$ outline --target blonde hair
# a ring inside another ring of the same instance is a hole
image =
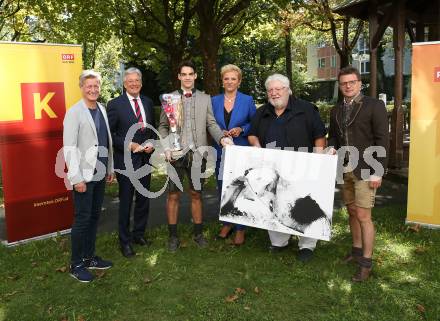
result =
[[[237,66],[232,64],[227,64],[222,67],[220,73],[222,80],[225,73],[233,71],[237,72],[239,80],[241,81],[242,77],[242,73],[241,69]]]
[[[86,79],[97,79],[100,84],[101,84],[101,75],[100,73],[93,70],[83,70],[79,78],[79,86],[82,87]]]

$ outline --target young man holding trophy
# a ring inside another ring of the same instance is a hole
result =
[[[224,136],[213,115],[210,96],[193,88],[197,77],[195,65],[190,61],[185,61],[180,64],[178,76],[181,88],[170,94],[161,95],[162,108],[158,130],[165,144],[165,152],[166,158],[174,168],[180,182],[179,187],[173,179],[169,179],[167,202],[166,206],[169,232],[168,249],[174,253],[180,246],[177,230],[178,211],[184,176],[188,177],[190,188],[191,205],[194,228],[194,235],[193,239],[199,247],[206,247],[208,243],[203,235],[202,200],[201,196],[203,181],[200,177],[205,172],[208,141],[207,131],[215,141],[223,145],[233,144],[231,139]]]

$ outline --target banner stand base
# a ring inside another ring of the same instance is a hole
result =
[[[71,229],[66,229],[64,230],[55,232],[39,236],[26,239],[13,242],[10,242],[10,243],[6,240],[1,241],[2,244],[8,247],[11,247],[21,245],[30,242],[38,240],[41,240],[57,236],[62,235],[69,234],[71,231]]]
[[[440,229],[440,225],[436,225],[432,224],[422,223],[414,221],[405,220],[405,224],[417,224],[423,227],[430,229]]]

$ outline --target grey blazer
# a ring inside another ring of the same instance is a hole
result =
[[[84,101],[82,99],[67,111],[63,123],[64,127],[63,134],[63,151],[68,170],[67,177],[72,185],[82,182],[91,182],[96,165],[99,172],[99,165],[103,166],[102,162],[97,165],[98,147],[98,139],[95,124],[91,115]],[[104,117],[107,128],[109,143],[107,167],[105,173],[110,174],[114,172],[113,161],[113,154],[112,141],[106,110],[102,105],[98,103],[98,107],[101,111]]]
[[[195,103],[191,109],[192,130],[195,146],[197,148],[201,146],[208,146],[207,131],[218,144],[223,136],[223,133],[216,121],[213,114],[211,100],[210,96],[196,89],[195,98]],[[160,118],[160,122],[158,128],[161,138],[164,139],[169,135],[169,123],[166,115],[162,108]],[[169,142],[165,141],[165,147],[168,147]],[[179,91],[174,91],[173,94],[179,94]]]

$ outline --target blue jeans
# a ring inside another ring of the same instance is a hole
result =
[[[223,180],[219,177],[219,175],[220,159],[217,159],[215,171],[217,185],[217,189],[218,195],[219,204],[221,204],[221,196]],[[235,224],[234,226],[234,230],[238,231],[246,229],[245,228],[245,226],[239,224]],[[223,224],[223,226],[232,225],[234,224],[227,222],[222,222]]]
[[[71,232],[71,250],[72,248],[71,263],[74,265],[79,264],[83,259],[93,257],[95,254],[95,246],[98,222],[104,197],[105,185],[105,179],[98,181],[94,181],[86,183],[86,192],[82,193],[74,191],[74,220]]]

